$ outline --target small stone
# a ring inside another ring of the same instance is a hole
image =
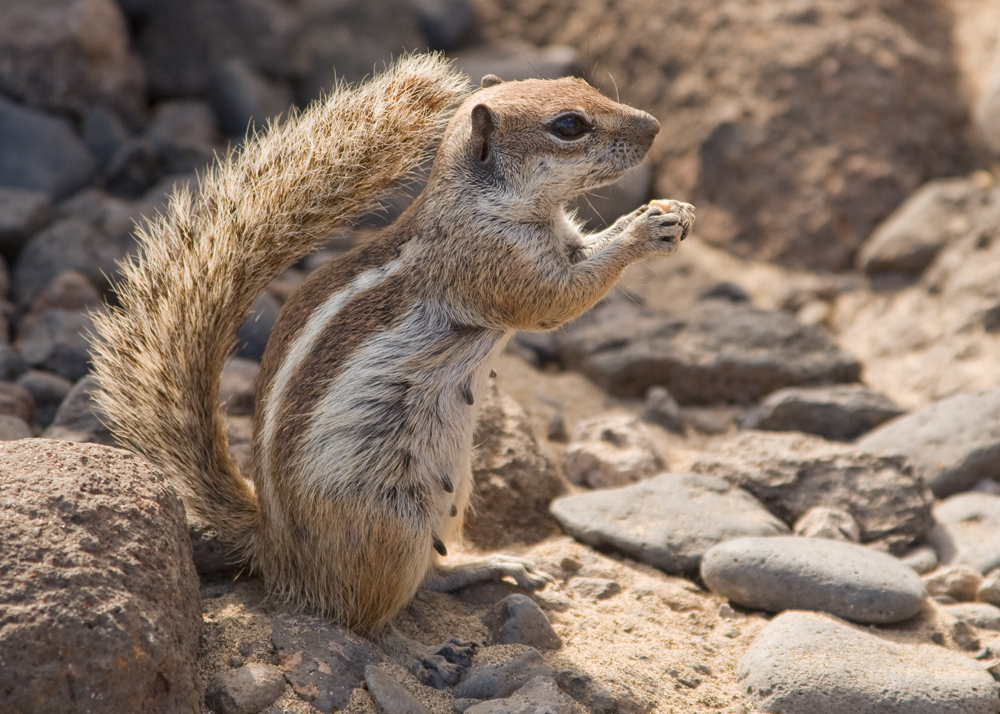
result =
[[[938,566],[938,560],[936,552],[931,548],[927,546],[919,546],[914,548],[901,557],[900,561],[912,568],[917,573],[923,575],[932,571]]]
[[[86,335],[93,333],[93,320],[90,312],[84,311],[57,309],[47,309],[39,313],[30,313],[21,321],[15,345],[28,364],[35,368],[50,372],[70,381],[75,381],[88,374],[90,361],[90,345]]]
[[[0,343],[0,379],[8,380],[14,380],[18,378],[22,375],[29,369],[27,364],[17,350],[10,345],[5,343]]]
[[[937,551],[941,564],[966,564],[982,574],[1000,567],[1000,496],[984,493],[962,493],[938,502],[934,508],[935,525],[927,535],[927,542]]]
[[[952,626],[952,638],[957,646],[966,651],[976,651],[980,649],[981,645],[979,638],[973,626],[966,621],[960,620]]]
[[[945,606],[944,611],[961,621],[979,629],[1000,630],[1000,608],[984,602],[968,602]]]
[[[629,413],[609,413],[579,423],[565,452],[565,469],[567,477],[571,482],[593,488],[607,488],[635,482],[663,470],[663,461],[655,451],[645,426]]]
[[[721,543],[708,551],[701,563],[701,575],[708,588],[745,607],[776,612],[790,609],[824,611],[859,623],[884,624],[906,620],[920,612],[927,595],[924,584],[915,572],[891,556],[856,544],[817,538],[790,537],[738,538]]]
[[[717,478],[692,474],[663,474],[630,486],[567,496],[552,502],[551,512],[566,532],[578,540],[599,549],[610,549],[673,574],[694,574],[705,551],[719,542],[743,535],[777,535],[787,533],[788,529],[749,494]]]
[[[0,416],[0,441],[13,441],[21,439],[31,438],[34,435],[28,423],[15,416],[4,414]]]
[[[857,523],[849,513],[841,509],[822,507],[814,507],[805,512],[796,522],[793,528],[794,536],[815,537],[852,542],[856,543],[860,542],[860,530]]]
[[[194,565],[199,575],[212,578],[234,578],[246,567],[235,555],[231,546],[222,540],[214,528],[194,521],[189,518],[188,523],[188,530],[192,545]]]
[[[252,663],[215,675],[209,684],[205,696],[205,703],[216,714],[256,714],[272,704],[283,694],[286,684],[284,676],[279,668],[268,664]]]
[[[947,596],[953,598],[958,602],[970,602],[975,600],[980,586],[983,582],[983,577],[978,570],[969,566],[960,564],[942,567],[924,576],[924,580],[928,593],[932,596]]]
[[[430,710],[425,706],[400,684],[393,679],[383,668],[373,665],[368,665],[364,671],[364,677],[369,693],[379,709],[381,714],[430,714]]]
[[[552,676],[536,676],[508,698],[484,702],[474,705],[466,710],[466,714],[571,714],[573,710],[573,700],[560,690]]]
[[[476,15],[469,0],[411,0],[410,4],[415,12],[421,32],[427,40],[430,49],[450,52],[476,33]]]
[[[600,600],[605,600],[621,592],[622,589],[619,583],[613,580],[601,578],[581,577],[571,579],[568,586],[580,596],[591,599]]]
[[[561,443],[565,443],[569,441],[569,437],[564,417],[558,413],[552,416],[548,424],[547,431],[547,437],[549,441]]]
[[[48,427],[53,420],[61,404],[72,389],[73,382],[54,374],[38,370],[31,370],[18,377],[17,384],[23,387],[33,396],[35,404],[35,422],[42,427]]]
[[[52,199],[44,192],[0,186],[0,254],[9,260],[18,254],[26,241],[49,221],[52,209]]]
[[[901,408],[884,395],[861,384],[791,388],[780,390],[770,395],[742,421],[745,428],[773,431],[795,431],[813,434],[835,441],[851,441],[883,423],[904,413]]]
[[[778,616],[765,627],[739,663],[736,674],[741,687],[758,711],[787,714],[875,714],[894,712],[909,714],[996,714],[1000,709],[997,684],[981,665],[969,657],[932,645],[897,644],[822,615],[802,612],[788,612]]]
[[[942,498],[968,489],[981,478],[994,476],[1000,455],[1000,387],[987,390],[957,394],[887,422],[861,438],[856,444],[864,450],[906,455],[915,465],[937,497]]]
[[[64,441],[89,442],[114,446],[116,443],[110,431],[98,415],[98,409],[91,396],[98,386],[94,377],[88,376],[77,382],[60,406],[51,424],[45,431],[46,438]]]
[[[33,421],[35,408],[34,399],[31,393],[21,385],[12,382],[0,381],[0,414],[14,416],[29,424]]]
[[[542,609],[530,597],[520,594],[513,594],[503,599],[486,618],[491,627],[494,640],[499,644],[522,644],[541,650],[561,648],[562,643]]]
[[[684,434],[684,419],[679,406],[667,389],[660,386],[654,386],[649,389],[646,394],[643,413],[643,420],[657,424],[673,432],[680,434]]]
[[[984,578],[977,592],[976,597],[977,601],[989,603],[1000,607],[1000,569],[993,569]]]
[[[538,676],[549,677],[557,676],[555,670],[545,663],[540,653],[532,648],[527,648],[503,664],[487,664],[483,662],[476,662],[465,677],[453,690],[454,698],[494,699],[503,698],[511,695],[525,683]]]

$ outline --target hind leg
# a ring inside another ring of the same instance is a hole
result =
[[[478,649],[478,644],[451,639],[439,646],[429,646],[405,636],[392,625],[377,643],[388,656],[415,675],[420,682],[437,690],[456,684],[470,666],[472,658]]]

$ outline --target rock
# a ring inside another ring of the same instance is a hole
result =
[[[574,577],[569,582],[569,587],[576,593],[584,598],[598,600],[605,600],[621,592],[621,585],[616,581],[604,578],[580,577]]]
[[[130,132],[120,117],[105,105],[91,105],[84,112],[81,124],[81,130],[85,144],[103,168],[107,167],[118,152],[128,141],[130,137]]]
[[[493,74],[505,81],[512,81],[537,78],[552,79],[568,76],[583,76],[583,62],[579,51],[573,47],[561,45],[542,47],[533,47],[518,40],[507,39],[494,44],[482,44],[455,54],[456,68],[469,75],[474,85],[479,86],[484,75]]]
[[[196,665],[201,624],[200,600],[181,503],[159,473],[130,453],[99,446],[27,440],[0,444],[1,538],[5,554],[0,581],[0,608],[6,613],[0,631],[0,709],[6,712],[81,711],[81,703],[99,701],[101,712],[198,712],[200,707],[200,687]]]
[[[740,661],[736,673],[743,690],[759,711],[787,714],[877,714],[894,711],[910,714],[996,714],[1000,709],[997,685],[983,667],[969,658],[933,645],[896,644],[823,615],[790,611],[775,618],[760,634]]]
[[[1000,608],[984,602],[970,602],[943,606],[943,610],[959,621],[980,629],[1000,630]]]
[[[237,331],[237,355],[245,359],[257,361],[261,360],[272,329],[281,310],[281,304],[269,292],[263,292],[254,303],[249,313]]]
[[[430,49],[444,51],[451,51],[474,38],[477,30],[476,16],[472,4],[467,0],[411,0],[410,4],[416,15],[419,27]]]
[[[680,404],[750,403],[783,387],[857,381],[861,370],[858,361],[840,351],[824,328],[803,325],[786,313],[762,310],[747,304],[708,300],[699,302],[680,315],[644,311],[632,320],[616,319],[615,311],[600,311],[596,316],[572,324],[560,335],[561,359],[566,367],[579,370],[615,396],[640,397],[652,386],[665,386]]]
[[[217,136],[214,113],[206,102],[176,100],[162,103],[156,106],[152,120],[144,137],[150,142],[155,152],[158,172],[162,175],[181,174],[201,169],[213,160],[216,153],[215,143]]]
[[[476,704],[466,710],[466,714],[527,714],[531,712],[549,714],[570,714],[573,710],[573,700],[560,690],[554,679],[547,676],[539,676],[532,679],[520,689],[508,698]]]
[[[0,417],[0,441],[13,441],[21,439],[31,438],[33,433],[29,424],[20,418],[9,414],[2,414]]]
[[[425,706],[396,681],[382,668],[374,665],[368,665],[364,671],[364,677],[369,693],[376,704],[381,714],[430,714],[430,710]]]
[[[229,416],[247,416],[252,415],[255,402],[255,384],[260,368],[260,363],[240,357],[233,357],[227,363],[221,375],[219,401]]]
[[[851,441],[886,421],[905,412],[887,397],[860,384],[823,387],[782,389],[770,395],[755,409],[748,413],[742,424],[745,428],[773,431],[796,431],[813,434],[835,441]]]
[[[984,574],[1000,567],[1000,496],[982,493],[967,493],[953,496],[936,504],[934,508],[935,527],[928,533],[928,544],[935,548],[942,563],[952,565],[965,564]]]
[[[481,548],[497,549],[517,543],[531,543],[542,539],[554,531],[554,525],[547,513],[552,499],[565,492],[565,484],[558,474],[553,463],[538,445],[525,412],[513,399],[492,384],[484,397],[474,440],[473,473],[475,482],[474,507],[466,516],[464,535],[473,543]]]
[[[0,343],[0,379],[4,379],[9,381],[17,379],[29,369],[27,364],[18,351],[8,344],[4,343]]]
[[[98,389],[96,380],[92,376],[87,376],[77,382],[65,399],[56,414],[51,424],[44,432],[46,438],[65,441],[88,442],[109,445],[115,445],[114,437],[98,415],[97,407],[91,396],[94,390]]]
[[[255,714],[267,708],[283,694],[286,684],[284,676],[279,668],[272,665],[257,663],[251,663],[215,675],[209,684],[205,696],[205,704],[216,714]]]
[[[234,578],[244,571],[246,566],[239,559],[228,544],[224,542],[214,528],[189,518],[188,523],[188,530],[192,545],[194,565],[200,576],[210,578]]]
[[[287,87],[273,82],[251,68],[245,60],[237,57],[221,63],[215,70],[210,80],[210,89],[208,97],[220,128],[226,135],[242,138],[250,130],[259,130],[265,128],[267,120],[282,115],[287,118],[292,102],[292,94]]]
[[[52,203],[50,198],[45,192],[0,186],[0,255],[9,260],[15,258],[27,240],[50,220],[52,209]]]
[[[851,446],[827,442],[816,437],[791,433],[747,432],[721,444],[701,457],[692,467],[693,471],[720,477],[747,490],[763,502],[769,510],[787,523],[793,523],[812,507],[823,506],[844,510],[852,516],[861,529],[861,543],[876,543],[894,553],[903,553],[930,528],[932,496],[922,480],[903,457],[871,454]]]
[[[850,514],[841,509],[822,507],[814,507],[807,510],[795,523],[793,527],[794,536],[815,537],[858,543],[860,539],[860,530],[858,524]]]
[[[941,498],[969,488],[981,478],[994,476],[1000,459],[1000,387],[991,389],[954,395],[890,421],[860,439],[857,445],[867,450],[906,455],[916,466],[936,496]]]
[[[90,361],[90,345],[87,335],[93,334],[93,321],[90,312],[59,309],[48,309],[38,313],[31,313],[21,321],[15,346],[30,366],[48,371],[70,381],[78,380],[88,373]]]
[[[520,594],[513,594],[501,600],[485,618],[495,641],[499,644],[521,644],[541,650],[561,648],[562,643],[542,609],[528,596]]]
[[[724,300],[733,303],[752,303],[751,297],[744,287],[738,284],[730,281],[723,281],[715,284],[703,291],[699,296],[699,300],[715,299],[720,300]]]
[[[646,393],[642,418],[649,422],[657,424],[673,432],[684,435],[684,418],[676,401],[666,388],[658,386],[653,386]]]
[[[717,545],[706,552],[701,563],[701,577],[710,589],[745,607],[776,612],[787,610],[811,610],[827,612],[852,621],[867,624],[888,624],[909,619],[920,611],[928,595],[923,583],[914,571],[891,556],[856,544],[825,539],[790,536],[775,538],[738,538]]]
[[[975,600],[979,588],[983,582],[983,578],[980,572],[976,569],[963,564],[944,566],[924,576],[924,580],[929,594],[935,597],[944,596],[959,602],[966,602]]]
[[[142,68],[129,50],[128,30],[120,9],[113,0],[34,0],[30,3],[0,3],[0,93],[30,106],[54,112],[82,114],[85,108],[96,103],[113,105],[137,116],[144,102],[144,78]]]
[[[547,426],[547,438],[550,442],[567,443],[569,439],[564,417],[560,413],[556,413],[551,418]]]
[[[653,176],[652,166],[646,162],[631,169],[615,183],[589,192],[571,203],[570,208],[575,211],[578,218],[584,221],[587,230],[596,231],[614,223],[619,217],[626,215],[646,203],[650,199]]]
[[[34,398],[30,392],[22,386],[12,382],[0,381],[0,415],[8,415],[16,417],[29,424],[33,421],[35,408]]]
[[[995,155],[1000,155],[1000,49],[994,48],[993,57],[987,77],[986,85],[973,110],[972,115],[978,132]]]
[[[630,692],[619,694],[613,694],[595,683],[591,677],[584,673],[571,670],[561,670],[557,677],[558,686],[565,692],[586,707],[586,711],[596,714],[645,714],[653,710],[655,706],[653,702],[641,702],[635,699]]]
[[[1000,569],[996,569],[987,573],[977,591],[976,596],[977,601],[988,603],[1000,607]]]
[[[985,193],[985,189],[972,180],[964,178],[951,178],[931,181],[915,192],[874,231],[858,252],[857,265],[868,275],[873,277],[885,274],[895,274],[910,277],[917,276],[927,268],[945,245],[968,232],[970,224],[966,215],[969,204],[980,201]]]
[[[73,383],[57,375],[37,370],[31,370],[20,376],[16,383],[28,391],[33,398],[35,407],[34,420],[39,426],[46,427],[52,422],[62,402],[72,389]]]
[[[749,494],[717,478],[694,474],[672,474],[668,473],[625,487],[567,496],[552,502],[551,512],[566,532],[578,540],[598,549],[610,549],[673,574],[696,574],[702,555],[713,545],[732,538],[747,535],[771,536],[787,533],[788,529]]]
[[[484,699],[496,699],[510,696],[527,682],[536,677],[556,677],[555,669],[546,664],[538,651],[530,647],[524,649],[502,664],[488,664],[484,662],[475,662],[464,679],[453,690],[453,696],[457,698]]]
[[[97,161],[76,135],[68,121],[25,108],[0,97],[0,186],[18,188],[41,192],[55,199],[65,197],[89,183],[97,169]]]
[[[298,696],[321,711],[343,709],[350,699],[352,690],[362,684],[366,666],[381,663],[386,657],[367,641],[325,618],[306,615],[280,614],[272,620],[272,640],[285,677]]]
[[[80,272],[73,270],[66,270],[61,272],[47,284],[33,302],[30,309],[32,313],[39,313],[48,309],[57,309],[73,311],[80,311],[98,309],[102,307],[101,295],[95,286]]]
[[[937,555],[933,548],[926,546],[918,546],[909,551],[899,559],[917,573],[922,575],[928,573],[936,568],[938,564],[938,560]]]
[[[626,412],[612,412],[579,422],[573,432],[571,440],[565,452],[565,472],[571,482],[593,488],[604,488],[620,486],[641,480],[663,470],[665,465],[654,449],[651,439],[645,428],[637,418]]]

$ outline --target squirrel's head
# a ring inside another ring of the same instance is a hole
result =
[[[458,109],[443,138],[439,155],[448,157],[435,163],[435,169],[453,174],[456,181],[472,187],[497,210],[512,218],[548,213],[583,192],[614,182],[643,159],[659,129],[659,123],[650,114],[608,99],[580,78],[504,82],[491,75]]]

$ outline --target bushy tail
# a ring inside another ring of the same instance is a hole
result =
[[[337,224],[373,208],[389,184],[403,178],[419,164],[443,130],[451,106],[463,97],[466,80],[437,55],[405,57],[385,73],[356,88],[337,87],[329,96],[248,141],[242,150],[219,161],[202,176],[198,192],[177,189],[164,213],[139,230],[140,256],[124,264],[117,292],[120,305],[97,317],[93,350],[94,372],[101,386],[96,397],[116,436],[162,469],[172,479],[190,509],[236,546],[246,543],[257,523],[257,496],[230,457],[224,422],[217,405],[220,373],[235,343],[235,331],[260,293],[276,275],[315,247]]]

